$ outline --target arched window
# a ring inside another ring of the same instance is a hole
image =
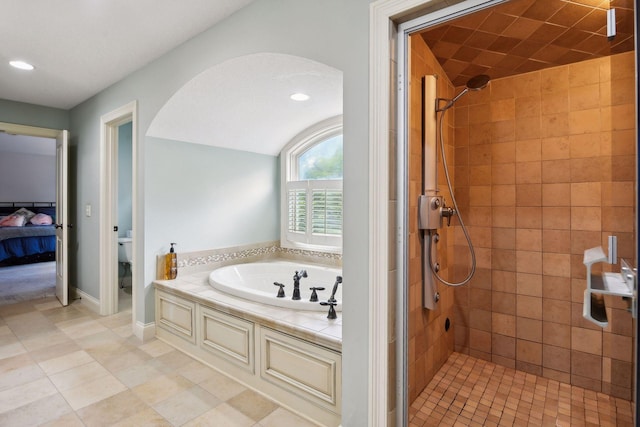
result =
[[[281,152],[282,193],[281,226],[281,246],[286,247],[338,253],[342,252],[343,194],[342,187],[343,167],[342,115],[322,122],[306,130],[294,138]]]

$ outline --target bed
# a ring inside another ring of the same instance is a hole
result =
[[[30,202],[26,203],[10,202],[0,202],[0,266],[24,264],[55,260],[55,202]],[[16,217],[23,216],[23,219]]]

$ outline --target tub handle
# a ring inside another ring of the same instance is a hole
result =
[[[281,283],[277,282],[274,282],[273,284],[280,287],[277,296],[277,298],[284,298],[285,296],[284,287],[285,285]]]
[[[326,289],[323,287],[311,287],[310,290],[312,290],[311,296],[310,298],[310,302],[318,302],[318,298],[316,290],[317,291],[321,291]]]

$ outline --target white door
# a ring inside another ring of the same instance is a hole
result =
[[[64,130],[58,134],[56,141],[56,244],[56,295],[63,306],[68,305],[68,230],[71,226],[68,222],[67,190],[68,188],[68,131]]]

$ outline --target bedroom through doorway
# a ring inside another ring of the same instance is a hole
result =
[[[54,138],[0,132],[0,178],[4,184],[0,188],[0,306],[9,304],[55,296],[56,282],[55,234],[56,166],[56,139]]]

